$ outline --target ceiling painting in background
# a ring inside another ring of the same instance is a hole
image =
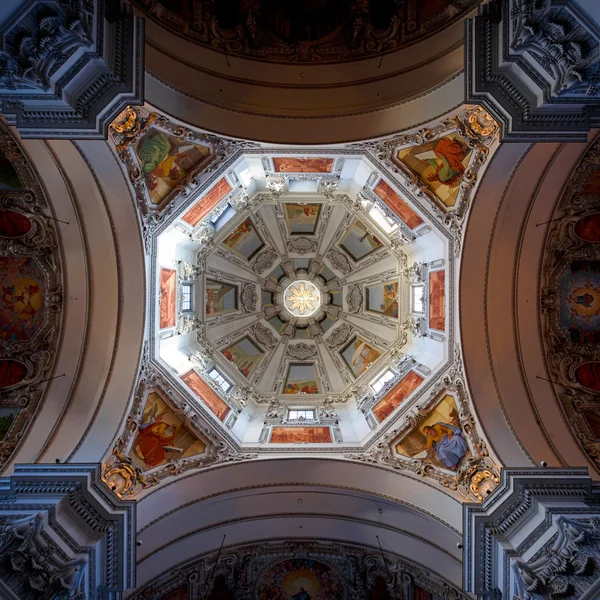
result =
[[[459,468],[461,461],[469,454],[469,447],[460,422],[454,400],[451,395],[446,395],[442,399],[420,424],[398,442],[395,447],[398,453],[412,459],[418,459],[433,464],[438,467],[455,471]]]
[[[382,179],[373,190],[375,194],[385,202],[400,218],[411,230],[423,223],[423,221],[415,211],[404,202],[396,192]]]
[[[440,331],[445,331],[445,270],[431,271],[429,277],[429,324],[430,328]]]
[[[332,443],[331,432],[330,427],[273,427],[271,436],[270,443],[279,443],[283,444],[294,443]]]
[[[0,337],[7,341],[26,341],[31,339],[41,327],[44,321],[45,309],[44,304],[45,276],[41,268],[33,258],[9,257],[0,257],[0,269],[2,285],[2,302],[0,310]]]
[[[230,413],[230,408],[220,397],[195,371],[192,370],[180,376],[182,380],[194,393],[213,413],[220,421],[224,421],[226,416]]]
[[[315,234],[321,208],[321,204],[304,204],[284,203],[284,212],[290,235],[311,235]]]
[[[194,227],[232,190],[231,186],[225,178],[221,178],[214,187],[185,213],[182,219],[189,224]]]
[[[286,173],[329,173],[333,170],[334,158],[307,158],[281,157],[273,157],[273,163],[275,172]]]
[[[356,378],[360,377],[381,355],[381,351],[375,348],[367,342],[357,337],[356,337],[342,350],[341,354],[346,364],[352,373]]]
[[[343,236],[339,245],[354,261],[358,261],[368,256],[380,248],[382,244],[378,238],[368,231],[367,227],[360,220],[354,220],[347,232]]]
[[[32,221],[21,212],[10,210],[0,210],[0,238],[11,239],[17,239],[25,236],[32,230]]]
[[[222,350],[222,354],[229,362],[234,364],[239,372],[247,378],[251,377],[263,359],[265,355],[249,337],[245,337],[237,342]]]
[[[176,313],[176,292],[177,278],[176,271],[172,269],[162,268],[160,274],[160,329],[175,327]]]
[[[151,202],[156,205],[160,204],[177,185],[182,181],[184,177],[210,155],[209,148],[180,139],[164,131],[151,127],[148,131],[135,145],[135,152],[144,176]]]
[[[411,393],[425,380],[422,376],[413,371],[409,371],[398,383],[395,387],[391,390],[377,403],[373,409],[373,413],[379,422],[384,421]]]
[[[237,299],[238,287],[224,282],[214,281],[207,278],[205,291],[206,305],[206,317],[212,317],[235,312],[238,308]]]
[[[396,157],[419,176],[422,181],[439,199],[447,207],[453,207],[457,200],[460,185],[472,154],[472,149],[464,138],[457,133],[451,133],[437,140],[420,145],[400,150]]]
[[[130,452],[130,458],[144,471],[160,466],[175,459],[181,459],[199,454],[205,451],[206,445],[191,433],[157,393],[153,392],[147,397],[141,421],[138,425],[135,439]]]
[[[398,281],[367,286],[367,310],[373,312],[381,314],[390,317],[397,318],[399,314],[398,297]]]
[[[230,235],[226,237],[222,243],[225,247],[234,252],[243,258],[249,260],[255,256],[265,245],[250,218],[246,218]]]
[[[176,34],[211,49],[269,62],[330,64],[361,59],[396,51],[439,32],[462,18],[478,4],[478,0],[438,0],[425,2],[409,0],[400,3],[389,0],[364,0],[360,2],[348,2],[344,0],[315,0],[299,4],[290,3],[285,0],[221,0],[210,8],[201,0],[178,0],[174,2],[145,0],[136,0],[134,4],[161,25]]]
[[[292,363],[289,367],[287,377],[284,386],[284,394],[319,394],[319,389],[313,364],[300,364]]]

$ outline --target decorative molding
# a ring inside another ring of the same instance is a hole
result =
[[[586,593],[597,585],[597,571],[600,566],[600,485],[589,478],[586,469],[505,469],[499,486],[480,504],[465,504],[464,509],[464,554],[465,562],[463,584],[466,590],[474,593],[484,600],[509,597],[518,600],[538,600],[561,597],[566,600],[597,597]]]
[[[538,2],[534,0],[494,0],[480,7],[479,16],[467,20],[465,63],[467,103],[482,105],[501,125],[503,142],[585,142],[590,129],[600,124],[600,88],[598,84],[598,62],[600,58],[600,24],[592,19],[598,16],[584,13],[575,1],[553,2]]]
[[[33,465],[16,465],[14,473],[10,478],[0,478],[0,555],[11,560],[0,560],[0,580],[18,598],[26,600],[42,597],[61,599],[78,599],[119,600],[126,589],[135,587],[135,503],[115,499],[100,481],[100,465],[88,464],[51,465],[37,464]]]
[[[108,124],[129,104],[143,103],[144,51],[144,20],[133,15],[130,7],[100,0],[70,3],[56,0],[45,2],[30,2],[0,23],[0,109],[9,124],[17,127],[22,138],[106,139]]]

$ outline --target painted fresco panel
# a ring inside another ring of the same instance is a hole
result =
[[[396,450],[399,454],[415,459],[419,459],[438,467],[456,471],[469,452],[468,444],[460,423],[455,402],[452,396],[446,395],[427,416],[424,420],[396,445]]]
[[[410,229],[413,229],[423,223],[423,221],[419,215],[406,203],[399,196],[384,180],[381,179],[373,191],[378,196],[399,216]]]
[[[358,377],[366,371],[370,364],[374,362],[381,356],[381,352],[362,339],[355,337],[341,352],[342,358],[348,366],[355,377]]]
[[[319,394],[319,389],[315,372],[314,364],[302,364],[292,363],[289,367],[288,374],[284,386],[284,394]]]
[[[11,239],[18,239],[28,234],[32,228],[32,224],[29,218],[20,212],[9,210],[0,210],[0,237]]]
[[[273,427],[270,443],[332,443],[330,427]]]
[[[588,215],[580,219],[575,225],[575,234],[583,240],[589,242],[600,242],[600,213],[593,213],[595,214]]]
[[[222,178],[214,187],[185,213],[182,219],[189,224],[194,227],[199,223],[201,219],[209,213],[232,189],[226,178]]]
[[[295,235],[310,235],[315,233],[321,209],[321,204],[304,204],[304,205],[289,203],[283,204],[285,217],[290,234]]]
[[[310,173],[330,173],[333,167],[334,159],[330,158],[305,158],[283,157],[277,157],[273,159],[275,172]]]
[[[583,188],[583,193],[586,195],[593,195],[600,194],[600,169],[595,169],[590,172]]]
[[[2,389],[14,386],[24,380],[27,374],[27,368],[25,364],[20,361],[8,358],[0,359],[0,389]]]
[[[600,439],[600,409],[586,409],[582,410],[583,416],[584,416],[593,435],[598,439]]]
[[[219,420],[223,421],[231,409],[214,390],[211,386],[206,383],[195,371],[192,370],[180,376],[182,380],[196,395],[215,415]]]
[[[384,396],[373,408],[373,413],[380,423],[387,418],[423,381],[425,379],[414,371],[410,371],[399,381],[397,385]]]
[[[194,436],[183,424],[157,393],[150,393],[147,398],[141,422],[138,426],[136,438],[130,452],[131,459],[143,470],[148,470],[176,459],[180,459],[202,453],[205,449],[205,444]]]
[[[583,386],[593,391],[600,392],[600,361],[590,361],[579,365],[575,371],[575,379]]]
[[[560,282],[560,326],[575,344],[600,344],[600,261],[574,260],[563,272]]]
[[[160,322],[159,327],[162,329],[175,326],[176,312],[176,285],[177,279],[175,270],[165,268],[161,268],[160,291]]]
[[[10,160],[6,157],[4,153],[0,151],[0,191],[5,192],[23,191],[25,189],[20,179],[18,174]]]
[[[245,377],[250,378],[264,358],[265,353],[257,347],[255,343],[248,337],[243,338],[221,351],[226,359],[233,363],[236,367]]]
[[[439,331],[445,331],[445,270],[430,272],[429,277],[429,327]]]
[[[380,248],[382,245],[381,241],[375,236],[368,232],[366,226],[361,222],[355,219],[349,229],[342,238],[339,245],[354,261],[360,260]]]
[[[44,291],[45,287],[45,275],[34,259],[19,257],[0,257],[0,274],[2,290],[2,300],[0,306],[0,338],[7,341],[27,341],[31,339],[43,324],[45,315]]]
[[[388,316],[397,318],[399,313],[398,310],[398,282],[388,282],[367,287],[367,310]]]
[[[456,202],[460,185],[469,162],[472,152],[466,140],[456,133],[452,133],[441,138],[421,145],[401,149],[396,157],[420,177],[420,178],[442,202],[445,206],[450,207],[454,206]]]
[[[173,590],[162,596],[161,596],[159,600],[188,600],[188,587],[187,583]]]
[[[237,287],[233,285],[221,282],[206,279],[206,315],[212,317],[237,311]]]
[[[19,409],[18,407],[0,407],[0,442],[4,439],[9,431],[12,424],[18,415]]]
[[[256,598],[260,600],[341,600],[345,597],[344,587],[339,575],[332,568],[325,564],[309,558],[296,558],[280,562],[266,571],[257,584]]]
[[[160,204],[167,196],[184,178],[192,170],[210,154],[209,148],[203,146],[199,146],[188,141],[179,139],[167,133],[151,127],[148,131],[135,145],[135,151],[143,173],[151,202],[156,205]]]
[[[259,252],[265,246],[263,242],[250,218],[247,218],[222,242],[224,246],[236,253],[247,260],[249,260]]]

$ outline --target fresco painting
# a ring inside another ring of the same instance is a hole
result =
[[[398,383],[395,387],[386,394],[373,408],[373,413],[380,423],[387,418],[423,381],[423,377],[413,371],[409,371]]]
[[[469,447],[463,430],[460,424],[455,402],[452,396],[446,395],[442,399],[420,424],[414,429],[396,445],[396,450],[399,454],[410,458],[422,460],[432,465],[453,471],[458,469],[462,461],[469,453]]]
[[[344,586],[340,577],[332,568],[322,562],[307,558],[295,558],[280,562],[267,570],[257,583],[257,600],[342,600],[345,596]]]
[[[600,392],[600,361],[592,361],[583,363],[576,368],[575,373],[575,379],[583,386],[595,392]]]
[[[265,355],[250,338],[246,336],[237,342],[222,350],[222,353],[228,361],[234,364],[237,368],[245,377],[250,378],[257,368],[263,359]]]
[[[445,270],[429,272],[429,328],[440,331],[445,331]]]
[[[380,248],[383,245],[379,239],[367,231],[366,226],[361,222],[355,219],[343,237],[339,245],[354,261],[358,261]]]
[[[0,151],[0,191],[5,192],[24,191],[24,187],[20,179],[18,174],[13,165],[3,152]]]
[[[148,395],[145,405],[141,421],[137,428],[137,434],[130,451],[130,458],[144,471],[164,464],[174,459],[180,459],[199,454],[205,451],[206,446],[188,430],[158,394],[154,392]]]
[[[177,279],[175,270],[165,268],[161,268],[160,291],[160,323],[159,325],[161,329],[167,328],[175,326],[176,312],[176,285]]]
[[[399,313],[398,310],[398,282],[386,282],[388,283],[379,284],[367,287],[367,309],[368,311],[382,314],[386,316],[397,318]]]
[[[200,221],[204,217],[232,190],[231,186],[225,178],[222,178],[215,186],[183,215],[182,220],[195,227]]]
[[[321,204],[304,204],[304,205],[289,203],[285,203],[284,208],[285,219],[288,225],[288,229],[291,235],[310,235],[315,233],[321,209]]]
[[[334,162],[334,158],[305,158],[283,157],[277,157],[273,159],[275,172],[308,173],[331,173]]]
[[[376,361],[381,356],[381,352],[372,346],[367,342],[355,336],[352,341],[343,349],[341,353],[342,357],[354,376],[358,377],[364,373],[372,363]]]
[[[25,379],[27,372],[27,368],[25,364],[20,361],[8,358],[0,359],[0,389],[8,388],[16,385]]]
[[[584,185],[583,190],[583,194],[588,195],[593,195],[600,194],[600,169],[595,169],[590,172]]]
[[[290,364],[286,380],[284,384],[284,394],[319,394],[319,389],[315,372],[314,364],[294,363]]]
[[[0,407],[0,442],[5,438],[9,430],[19,411],[19,407]]]
[[[160,597],[159,600],[188,600],[188,585],[184,584]]]
[[[422,588],[417,585],[415,585],[414,590],[414,600],[433,600],[433,596],[431,592]]]
[[[600,439],[600,409],[586,409],[581,411],[588,424],[593,435],[598,439]]]
[[[31,339],[43,324],[45,315],[44,298],[44,287],[45,275],[34,259],[18,257],[0,257],[0,273],[2,289],[2,297],[0,307],[0,338],[9,341],[26,341]]]
[[[182,380],[196,395],[215,415],[219,420],[223,421],[230,411],[230,407],[225,403],[215,390],[202,379],[195,371],[192,370],[180,376]]]
[[[29,218],[19,212],[10,210],[0,210],[0,237],[11,239],[15,239],[23,237],[31,231],[32,227],[32,223]]]
[[[575,225],[575,234],[584,241],[591,242],[600,242],[600,213],[593,213],[595,214],[588,215],[580,219]]]
[[[468,165],[472,152],[466,140],[456,133],[452,133],[441,138],[424,144],[403,149],[398,152],[397,158],[417,174],[420,178],[442,202],[447,207],[455,206],[461,181]]]
[[[330,427],[273,427],[270,443],[332,443]]]
[[[212,317],[237,311],[237,286],[207,279],[206,282],[206,315]]]
[[[180,183],[188,173],[209,156],[210,152],[209,148],[197,145],[186,140],[182,140],[153,127],[135,144],[135,151],[139,161],[141,170],[143,172],[150,199],[153,204],[158,205],[167,197],[174,187]]]
[[[222,243],[225,246],[247,260],[249,260],[259,252],[264,247],[264,243],[257,232],[255,227],[250,218],[247,218],[229,235],[225,239]]]
[[[560,326],[575,344],[600,344],[600,261],[574,260],[565,269],[560,280]]]
[[[423,221],[415,211],[406,203],[399,196],[384,180],[380,180],[376,187],[374,188],[373,192],[386,203],[411,230],[423,223]]]

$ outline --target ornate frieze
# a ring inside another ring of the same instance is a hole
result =
[[[600,567],[600,487],[590,479],[585,469],[561,469],[536,468],[532,469],[503,469],[500,485],[479,504],[466,505],[464,511],[464,588],[481,598],[490,599],[511,597],[515,600],[544,600],[554,598],[569,600],[597,597],[599,587],[597,572]]]
[[[312,572],[320,574],[322,583],[321,591],[334,594],[326,597],[348,600],[361,600],[380,597],[408,600],[415,598],[433,598],[442,600],[467,600],[467,596],[432,571],[410,560],[387,551],[383,553],[375,546],[361,546],[330,540],[278,540],[274,539],[236,547],[224,547],[219,555],[215,552],[196,557],[192,561],[159,575],[133,596],[131,600],[144,600],[155,596],[155,589],[166,595],[173,590],[178,590],[182,598],[200,598],[209,597],[218,579],[226,583],[219,591],[225,597],[233,597],[237,600],[253,600],[260,596],[261,587],[275,569],[279,580],[287,576],[293,580],[295,572],[302,573],[311,580]],[[374,595],[380,592],[383,581],[384,596]]]
[[[588,14],[573,0],[562,2],[537,2],[533,0],[495,0],[481,7],[479,16],[467,20],[466,57],[467,102],[481,105],[502,124],[502,141],[526,142],[547,141],[586,141],[588,131],[600,123],[600,89],[598,85],[600,49],[598,15]],[[472,127],[479,130],[488,128],[487,123],[474,122]]]
[[[94,0],[86,2],[67,2],[59,0],[52,0],[45,2],[28,2],[24,8],[5,11],[6,15],[0,24],[0,110],[10,124],[17,126],[23,138],[106,139],[108,124],[129,104],[141,104],[143,100],[143,56],[144,34],[143,19],[133,15],[129,6]]]
[[[57,465],[38,464],[34,465],[17,465],[11,478],[0,478],[0,596],[28,600],[45,597],[59,600],[95,598],[99,600],[118,600],[126,589],[135,587],[135,503],[116,499],[100,481],[100,465]]]

